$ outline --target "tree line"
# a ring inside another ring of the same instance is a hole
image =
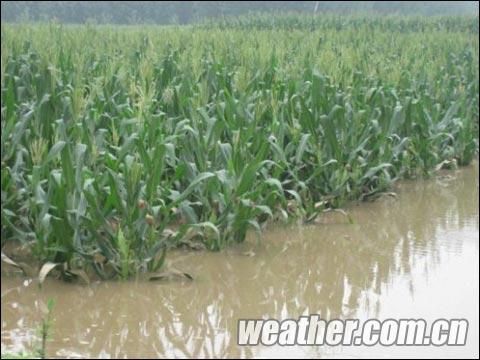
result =
[[[338,2],[320,1],[295,1],[289,2],[275,1],[152,1],[4,1],[1,4],[1,20],[7,22],[23,22],[56,21],[63,23],[81,23],[144,24],[185,24],[197,22],[207,18],[242,15],[253,13],[278,12],[298,12],[316,14],[330,12],[342,14],[355,13],[401,14],[433,15],[462,14],[478,14],[478,3],[473,1],[448,1],[444,2],[410,1],[405,2],[399,1],[342,1]]]

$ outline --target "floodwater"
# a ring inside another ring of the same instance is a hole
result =
[[[479,236],[478,163],[457,171],[449,171],[429,180],[405,181],[396,184],[397,198],[386,196],[374,202],[353,204],[347,209],[355,222],[351,225],[341,213],[328,213],[319,224],[307,226],[272,226],[262,236],[261,241],[253,234],[246,243],[219,253],[178,251],[170,254],[168,265],[192,274],[195,281],[148,282],[144,281],[114,282],[97,282],[87,286],[64,283],[50,278],[41,290],[34,281],[12,273],[2,265],[1,300],[1,352],[22,350],[29,347],[42,314],[41,309],[49,298],[55,299],[53,334],[46,353],[51,357],[337,357],[479,357]],[[470,321],[466,346],[445,347],[423,346],[413,347],[397,346],[385,347],[267,346],[241,347],[236,344],[238,319],[253,318],[294,319],[306,314],[318,314],[325,319],[340,318],[395,318],[425,318],[428,322],[440,318],[464,318]]]

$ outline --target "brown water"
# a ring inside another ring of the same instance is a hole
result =
[[[192,252],[177,252],[169,255],[169,265],[187,271],[195,276],[194,282],[100,282],[87,286],[68,284],[48,279],[42,290],[32,281],[2,269],[1,300],[2,319],[1,332],[2,352],[23,350],[33,340],[43,304],[49,298],[55,299],[53,338],[47,349],[48,356],[131,357],[339,357],[479,357],[478,327],[479,289],[479,241],[478,164],[459,170],[426,181],[402,182],[397,185],[398,198],[386,197],[375,202],[352,205],[348,210],[356,223],[350,225],[341,214],[327,214],[320,224],[309,226],[274,226],[264,233],[259,243],[253,234],[246,244],[220,253]],[[428,320],[439,318],[466,318],[471,322],[466,346],[448,347],[302,347],[240,347],[236,345],[237,320],[241,318],[291,318],[315,313],[325,318],[424,318]]]

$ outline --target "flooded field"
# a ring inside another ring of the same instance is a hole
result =
[[[327,213],[318,224],[307,226],[270,226],[259,242],[253,233],[245,244],[216,253],[179,251],[169,254],[168,265],[188,272],[196,278],[191,282],[99,282],[86,286],[69,284],[49,279],[41,290],[35,282],[16,274],[2,265],[1,298],[1,350],[17,352],[29,347],[41,317],[40,309],[50,297],[56,300],[52,338],[47,347],[47,355],[51,357],[272,357],[319,357],[420,356],[478,357],[479,243],[478,162],[461,170],[445,172],[430,180],[404,181],[396,186],[398,197],[386,196],[374,202],[353,204],[347,209],[355,222],[351,225],[341,213]],[[424,318],[429,321],[439,318],[467,318],[470,323],[467,346],[447,347],[278,347],[240,347],[236,345],[238,318],[292,318],[316,313],[325,318]]]

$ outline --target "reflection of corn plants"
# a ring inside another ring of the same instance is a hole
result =
[[[232,242],[242,242],[250,228],[259,230],[268,219],[302,217],[311,221],[319,212],[341,206],[346,200],[372,197],[388,188],[396,178],[426,173],[443,163],[469,164],[478,150],[478,19],[472,18],[352,18],[347,21],[322,16],[313,20],[295,16],[268,18],[260,16],[212,24],[176,29],[119,29],[87,27],[73,28],[50,25],[2,27],[1,185],[2,191],[2,244],[9,238],[32,244],[36,256],[49,265],[43,273],[59,264],[65,277],[81,275],[80,270],[91,266],[101,277],[127,277],[139,271],[157,271],[162,265],[169,246],[204,246],[215,251]]]

